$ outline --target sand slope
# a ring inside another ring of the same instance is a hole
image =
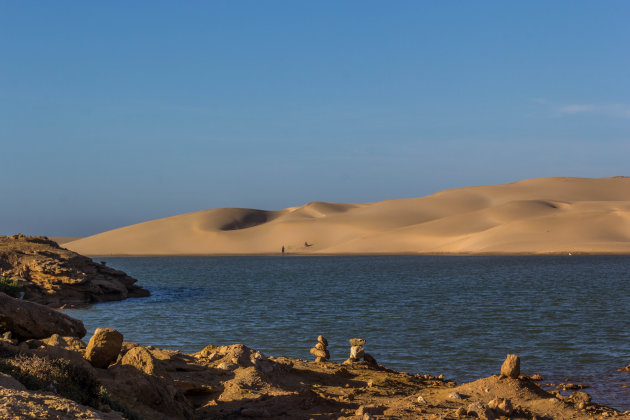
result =
[[[630,176],[597,179],[556,177],[533,179],[503,185],[481,186],[447,190],[422,198],[398,199],[366,204],[350,204],[315,202],[278,211],[228,208],[207,210],[150,221],[105,232],[64,244],[69,249],[86,255],[190,255],[279,253],[283,244],[289,253],[319,254],[396,253],[630,253]],[[305,241],[313,245],[305,248]]]

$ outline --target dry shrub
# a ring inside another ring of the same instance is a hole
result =
[[[80,404],[87,405],[99,410],[105,403],[113,409],[122,412],[127,419],[140,419],[134,412],[111,396],[111,395],[88,370],[80,366],[74,365],[64,359],[53,359],[36,355],[18,354],[11,354],[5,353],[0,356],[0,371],[11,375],[29,389],[39,391],[51,391]]]
[[[99,384],[89,371],[79,366],[73,365],[65,359],[54,359],[34,355],[18,354],[12,357],[0,360],[0,370],[4,371],[14,377],[29,389],[34,390],[52,391],[81,404],[93,406],[98,406],[98,396]]]

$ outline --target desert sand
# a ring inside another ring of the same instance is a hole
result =
[[[630,177],[592,178],[553,177],[532,179],[503,185],[479,186],[446,190],[422,198],[396,199],[364,204],[314,202],[277,211],[235,208],[210,209],[141,223],[101,233],[63,244],[67,248],[86,255],[228,255],[279,254],[283,245],[288,254],[407,254],[411,253],[494,254],[536,254],[577,253],[630,254]]]

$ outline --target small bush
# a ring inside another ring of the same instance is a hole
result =
[[[104,404],[108,404],[112,409],[122,412],[125,417],[130,420],[141,419],[134,412],[111,396],[105,387],[86,369],[72,364],[66,359],[52,359],[35,355],[17,354],[13,355],[3,354],[0,357],[0,371],[10,375],[23,384],[27,389],[39,391],[52,391],[61,396],[82,404],[98,409]]]
[[[15,378],[29,389],[35,390],[54,391],[60,395],[84,405],[98,406],[98,395],[99,385],[90,372],[83,368],[73,365],[65,359],[52,359],[35,355],[18,354],[11,358],[0,360],[0,370],[4,371]]]
[[[25,292],[25,288],[16,280],[5,277],[0,277],[0,292],[3,292],[12,297],[19,298],[21,292]]]

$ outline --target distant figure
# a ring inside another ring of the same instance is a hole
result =
[[[283,244],[282,249],[281,251],[283,256],[285,253],[285,248]]]
[[[313,246],[311,245],[313,244],[308,244],[308,243],[306,240],[304,246],[307,247]]]

